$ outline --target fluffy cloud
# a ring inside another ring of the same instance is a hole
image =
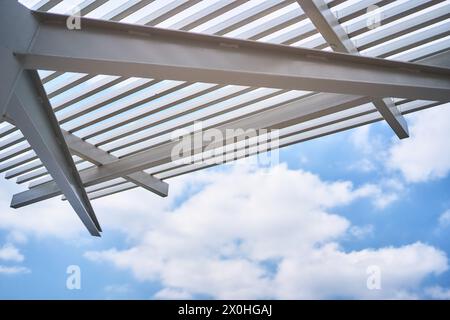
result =
[[[81,223],[75,213],[67,202],[63,202],[57,198],[28,206],[17,210],[9,208],[10,202],[11,191],[1,190],[0,197],[0,229],[2,229],[10,231],[10,237],[15,237],[10,241],[26,241],[26,237],[23,237],[24,234],[29,235],[34,235],[39,237],[46,236],[54,236],[60,238],[70,239],[84,231]],[[86,233],[81,234],[86,235]]]
[[[350,136],[350,141],[353,146],[364,155],[373,157],[373,156],[378,154],[383,144],[379,136],[372,135],[372,125],[366,125],[364,126],[358,127],[353,130]]]
[[[395,142],[389,151],[390,156],[387,164],[392,168],[400,171],[408,182],[423,182],[447,176],[450,170],[450,151],[448,139],[450,135],[450,104],[419,112],[409,117],[411,138]]]
[[[438,220],[439,228],[444,229],[450,226],[450,210],[446,210],[445,212],[441,214]]]
[[[16,247],[10,244],[7,244],[2,247],[0,247],[0,260],[11,261],[18,262],[22,262],[24,259],[24,257],[19,251]]]
[[[3,183],[0,187],[0,229],[8,231],[8,241],[12,243],[25,243],[30,235],[38,238],[47,237],[53,237],[77,244],[96,241],[90,237],[80,220],[67,201],[61,201],[60,196],[18,209],[9,208],[11,194],[21,191],[17,187]],[[119,197],[110,197],[91,202],[103,228],[106,232],[112,228],[129,234],[138,233],[147,228],[145,222],[150,220],[148,216],[153,214],[155,218],[163,211],[168,210],[172,202],[143,190],[135,190]],[[178,186],[174,184],[171,188],[171,199],[176,199]],[[153,208],[152,212],[148,213],[147,208]],[[188,185],[182,183],[183,188]],[[125,210],[128,215],[123,215]],[[135,201],[129,201],[132,197]]]
[[[447,267],[445,255],[434,248],[421,243],[416,243],[411,245],[395,248],[391,247],[375,250],[369,249],[346,253],[339,250],[333,245],[326,246],[320,250],[316,250],[306,259],[300,259],[296,260],[290,259],[283,261],[279,268],[279,273],[276,280],[280,283],[280,297],[285,298],[331,298],[337,296],[355,298],[401,298],[406,295],[410,296],[419,285],[422,279],[430,273],[442,273]],[[366,285],[368,277],[368,268],[372,266],[376,266],[380,270],[381,290],[368,290]]]
[[[131,271],[136,278],[143,281],[159,281],[163,288],[154,298],[175,298],[207,295],[216,298],[322,298],[339,297],[362,298],[388,298],[413,297],[422,280],[432,274],[438,274],[447,270],[447,259],[445,254],[431,246],[418,242],[411,245],[347,252],[339,246],[339,239],[364,236],[345,218],[333,213],[338,207],[347,205],[360,198],[377,196],[376,188],[365,186],[356,189],[349,181],[327,182],[317,176],[300,170],[290,170],[283,166],[253,172],[237,166],[235,170],[223,173],[204,172],[188,176],[192,184],[173,180],[172,185],[184,185],[175,192],[178,196],[187,191],[191,196],[160,207],[142,206],[132,214],[141,216],[140,226],[132,225],[128,232],[133,244],[126,250],[113,249],[87,252],[86,256],[89,260],[112,264],[118,268]],[[367,268],[374,265],[380,269],[382,290],[367,290]],[[121,228],[125,233],[126,227],[122,220],[114,217],[106,223],[112,228]],[[140,203],[139,199],[130,199],[131,193],[127,199],[131,203]],[[189,186],[201,184],[202,188],[192,190]],[[105,201],[101,205],[105,210],[109,204]],[[141,231],[134,237],[136,230]],[[115,212],[111,206],[109,212]]]
[[[394,136],[389,142],[383,134],[376,133],[372,124],[354,129],[349,136],[349,140],[359,158],[348,165],[349,170],[367,173],[376,171],[382,178],[372,186],[378,189],[378,196],[373,198],[376,207],[383,209],[398,199],[402,193],[407,192],[407,186],[405,182],[412,183],[418,183],[447,177],[450,170],[450,150],[447,138],[450,134],[450,104],[440,106],[421,111],[407,116],[410,132],[410,138],[401,140]]]
[[[360,157],[359,159],[351,163],[347,167],[347,169],[364,173],[368,173],[373,172],[378,169],[380,163],[386,155],[384,149],[385,147],[383,139],[378,135],[372,133],[373,125],[365,125],[365,126],[354,128],[349,135],[349,141],[352,146]]]
[[[24,262],[25,258],[14,244],[8,242],[2,246],[0,246],[0,262],[8,264],[15,263],[19,263]],[[18,265],[6,265],[0,264],[0,276],[7,275],[12,275],[29,273],[32,271],[25,267]],[[11,234],[7,236],[10,239],[15,238]]]
[[[407,182],[417,183],[446,177],[450,171],[450,150],[447,138],[450,134],[450,103],[437,107],[431,108],[407,116],[411,138],[400,140],[395,136],[390,142],[385,140],[382,135],[374,133],[371,125],[360,127],[353,130],[349,137],[350,144],[360,153],[361,158],[347,167],[352,170],[367,172],[380,169],[387,169],[399,171]]]
[[[9,263],[13,262],[14,263],[23,262],[25,258],[15,246],[10,243],[8,243],[0,247],[0,261]],[[30,273],[30,269],[22,266],[16,265],[10,266],[0,264],[0,275],[12,275]]]

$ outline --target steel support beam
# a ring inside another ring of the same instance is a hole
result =
[[[250,125],[254,128],[280,128],[292,125],[318,117],[323,116],[359,105],[370,102],[370,98],[319,93],[298,101],[277,107],[269,111],[245,117],[232,123],[224,122],[221,128],[244,128]],[[171,162],[170,153],[176,142],[164,144],[143,152],[124,158],[102,167],[89,169],[81,172],[82,181],[87,186],[93,185],[148,168],[166,163]],[[58,189],[53,182],[49,182],[35,187],[31,190],[14,195],[13,201],[16,205],[21,206],[32,203],[51,198],[60,194]],[[436,56],[426,58],[419,61],[423,65],[449,66],[450,57],[450,51],[446,51]]]
[[[17,50],[16,53],[25,68],[140,77],[172,79],[185,81],[243,85],[257,87],[268,87],[361,95],[381,98],[390,97],[444,101],[450,100],[450,70],[443,68],[336,53],[242,40],[141,26],[81,18],[82,30],[74,31],[66,29],[66,16],[39,12],[34,14],[40,21],[40,30],[28,51]]]
[[[39,23],[27,8],[15,1],[1,1],[0,6],[0,64],[1,68],[0,89],[0,119],[8,121],[18,127],[55,181],[55,184],[67,198],[69,202],[88,230],[94,236],[100,236],[101,229],[72,158],[65,143],[56,118],[50,105],[36,71],[24,71],[22,65],[18,62],[13,53],[18,50],[28,50],[32,44],[39,30]]]
[[[65,143],[57,121],[53,111],[47,101],[42,99],[43,88],[36,88],[39,81],[37,72],[30,71],[22,73],[7,108],[5,118],[11,122],[19,128],[43,163],[48,171],[52,176],[56,185],[66,197],[86,227],[93,236],[100,236],[101,227],[98,222],[93,209],[90,203],[73,160]],[[14,209],[16,207],[13,202],[11,205]]]
[[[118,158],[100,149],[76,136],[64,130],[62,130],[63,135],[68,146],[71,151],[78,156],[95,164],[98,166],[106,165],[114,162],[118,160]],[[168,184],[144,172],[135,172],[123,177],[126,180],[135,184],[160,196],[165,197],[168,195]]]
[[[359,51],[348,36],[346,32],[332,12],[324,0],[297,0],[299,5],[334,51],[344,53],[359,55]],[[409,137],[408,127],[406,121],[391,98],[377,98],[372,101],[376,108],[400,139]]]

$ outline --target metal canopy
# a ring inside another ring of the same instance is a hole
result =
[[[101,229],[90,204],[91,200],[138,187],[144,188],[160,196],[168,195],[167,179],[235,159],[319,137],[385,119],[400,139],[408,137],[408,127],[402,115],[450,102],[450,1],[304,0],[211,0],[207,1],[187,0],[21,0],[28,8],[15,1],[2,1],[0,5],[0,60],[2,70],[0,92],[0,171],[19,184],[28,183],[28,189],[13,196],[11,207],[18,208],[59,195],[70,203],[91,234],[99,237]],[[233,138],[192,146],[192,161],[175,161],[170,154],[178,143],[171,138],[173,132],[181,128],[194,135],[193,123],[202,121],[204,129],[213,128],[223,133],[230,129],[279,129],[278,144],[260,145],[262,136],[247,137],[243,134]]]

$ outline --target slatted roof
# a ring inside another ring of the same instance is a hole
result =
[[[356,92],[352,97],[331,93],[265,86],[248,86],[236,81],[214,83],[189,81],[158,76],[154,78],[45,70],[39,69],[39,82],[59,124],[77,169],[81,175],[89,199],[95,199],[138,187],[143,187],[164,196],[160,188],[167,179],[211,166],[211,162],[182,163],[168,160],[148,161],[148,165],[140,165],[138,170],[118,176],[110,175],[88,183],[83,179],[84,172],[126,159],[133,160],[153,152],[157,153],[172,140],[174,131],[181,128],[191,132],[196,121],[202,121],[204,128],[220,127],[241,120],[268,114],[278,115],[281,107],[292,116],[279,128],[279,147],[286,146],[385,119],[374,99]],[[78,11],[85,18],[95,19],[217,36],[226,39],[240,39],[299,48],[315,49],[326,52],[339,51],[339,44],[326,42],[328,36],[318,29],[319,24],[300,1],[288,0],[161,0],[21,0],[28,8],[42,12],[40,19],[45,19],[45,13],[71,15]],[[326,0],[325,4],[350,40],[351,54],[397,61],[411,62],[439,66],[442,70],[449,67],[450,27],[450,1],[434,0],[380,0]],[[7,121],[0,123],[0,171],[5,178],[32,190],[42,189],[52,183],[52,176],[20,130]],[[391,101],[402,115],[442,104],[450,99],[422,100],[394,96]],[[232,148],[223,149],[227,162],[235,159],[235,150],[246,146],[237,141]],[[248,150],[242,156],[259,152],[258,139],[249,139]],[[203,159],[214,158],[217,154],[201,152]],[[37,198],[15,206],[21,206],[41,200]]]

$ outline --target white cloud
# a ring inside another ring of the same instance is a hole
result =
[[[26,274],[31,272],[29,268],[18,266],[11,266],[11,267],[0,265],[0,275],[11,275],[22,274]]]
[[[438,220],[439,227],[440,229],[444,229],[450,226],[450,210],[447,210],[441,214]]]
[[[68,203],[64,202],[57,198],[42,202],[18,209],[13,209],[9,208],[11,191],[1,190],[0,197],[0,229],[8,230],[12,236],[20,234],[33,235],[40,237],[45,236],[54,236],[59,238],[72,239],[78,234],[87,235],[81,222]],[[4,183],[1,187],[5,188]]]
[[[388,160],[388,165],[392,168],[400,171],[408,182],[423,182],[446,177],[450,170],[450,146],[448,138],[450,135],[450,104],[418,112],[407,118],[410,125],[410,138],[395,142],[389,151],[390,156]]]
[[[365,173],[372,173],[376,171],[379,173],[384,173],[385,164],[389,155],[386,151],[387,145],[383,140],[381,135],[372,132],[372,125],[366,125],[368,126],[359,127],[352,130],[349,139],[354,148],[359,154],[360,158],[350,163],[347,167],[348,170]],[[374,193],[373,202],[374,206],[379,209],[384,209],[398,199],[401,192],[405,190],[402,182],[391,177],[387,178],[383,176],[376,184],[372,183],[367,186],[372,188]]]
[[[431,273],[441,273],[447,269],[446,257],[444,253],[420,242],[410,245],[396,248],[392,247],[375,250],[369,249],[346,253],[339,250],[333,244],[313,252],[305,259],[287,259],[281,263],[276,281],[279,288],[279,297],[288,299],[301,298],[331,298],[337,296],[351,298],[398,298],[410,295],[416,290],[423,279]],[[380,267],[381,275],[381,290],[368,290],[366,286],[367,276],[367,269],[370,265]]]
[[[380,196],[375,199],[374,203],[377,208],[381,209],[385,208],[398,199],[398,194],[394,193],[381,193]]]
[[[9,208],[11,194],[18,192],[19,188],[11,188],[16,190],[7,190],[12,186],[2,183],[0,189],[0,229],[8,231],[8,241],[12,243],[19,243],[27,240],[27,236],[44,237],[53,237],[69,241],[76,245],[99,240],[90,237],[82,223],[68,202],[57,197],[17,209]],[[142,232],[149,226],[144,223],[149,220],[147,216],[153,214],[156,219],[160,212],[168,209],[179,194],[177,185],[170,186],[170,199],[157,196],[145,190],[133,190],[119,195],[92,201],[93,206],[102,227],[106,232],[112,228],[129,234]],[[190,184],[187,182],[180,185],[185,186]],[[147,212],[148,208],[152,208],[151,213]]]
[[[351,163],[347,167],[348,170],[357,171],[365,173],[373,172],[379,168],[379,164],[386,155],[384,149],[384,144],[381,136],[373,133],[372,129],[373,125],[367,125],[355,128],[350,132],[349,141],[353,147],[358,153],[361,158]]]
[[[11,244],[7,244],[1,247],[0,248],[0,260],[8,261],[21,262],[24,260],[24,257],[16,247]]]
[[[360,159],[354,161],[346,167],[350,170],[368,173],[375,171],[383,176],[376,186],[379,190],[379,196],[374,199],[375,206],[382,209],[399,199],[400,195],[406,191],[405,182],[413,183],[426,182],[431,180],[445,178],[450,171],[450,146],[447,138],[450,134],[450,104],[448,104],[415,113],[407,117],[410,133],[410,138],[401,140],[393,136],[391,142],[385,142],[381,134],[376,134],[371,130],[373,126],[366,126],[353,129],[348,140],[360,155]],[[403,182],[393,177],[392,172],[399,172],[403,178]]]
[[[383,209],[398,199],[398,190],[394,189],[390,186],[385,184],[384,182],[380,182],[379,185],[373,184],[367,184],[361,187],[358,191],[361,195],[370,196],[372,200],[372,204],[379,209]]]
[[[0,247],[0,261],[11,262],[23,262],[25,258],[15,246],[10,243],[8,243]],[[25,267],[21,266],[13,265],[8,266],[0,264],[0,275],[11,275],[31,273],[31,270]]]
[[[352,132],[350,136],[350,141],[355,148],[359,151],[366,155],[375,153],[374,152],[373,153],[375,146],[374,142],[374,138],[371,134],[371,125],[365,125],[367,126],[358,127],[352,130]]]
[[[450,289],[445,288],[438,286],[432,286],[434,287],[430,287],[425,290],[426,294],[432,299],[449,300],[450,300]]]
[[[112,249],[101,251],[87,252],[85,256],[90,260],[112,264],[120,269],[130,270],[137,279],[143,281],[159,281],[164,288],[154,298],[190,297],[198,294],[221,298],[319,298],[340,297],[363,298],[387,298],[414,297],[422,281],[428,276],[441,273],[447,270],[447,259],[445,253],[421,242],[403,246],[346,252],[339,247],[339,240],[356,233],[347,219],[332,213],[337,207],[347,205],[360,198],[377,196],[376,188],[368,186],[356,188],[348,181],[329,182],[321,180],[318,176],[299,170],[290,170],[283,166],[252,172],[238,167],[234,171],[222,173],[203,172],[188,176],[195,183],[203,183],[204,187],[180,204],[173,203],[153,210],[151,206],[134,209],[132,215],[141,217],[140,228],[132,223],[129,234],[134,244],[125,250]],[[382,291],[372,291],[366,288],[366,268],[371,265],[380,266],[382,273]],[[183,179],[171,181],[172,186],[181,181],[184,187],[179,187],[177,195],[189,190],[188,183]],[[126,232],[127,224],[125,218],[115,222],[107,222],[112,229],[119,222],[123,224],[117,227]],[[116,211],[113,202],[108,212]],[[132,202],[138,199],[126,198]],[[105,201],[103,209],[108,209]],[[136,230],[141,231],[134,237]]]

